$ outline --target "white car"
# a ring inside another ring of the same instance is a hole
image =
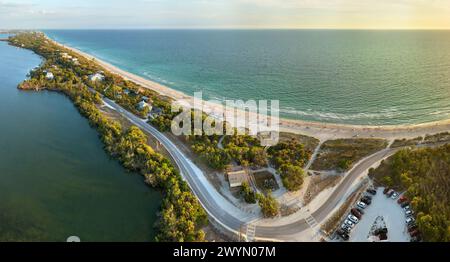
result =
[[[408,217],[406,220],[407,225],[413,224],[415,221],[416,220],[412,217]]]
[[[406,211],[411,210],[411,207],[409,205],[405,207],[404,210]]]
[[[399,194],[395,192],[394,192],[391,197],[391,199],[396,200],[399,196]]]
[[[356,225],[354,223],[349,220],[345,220],[344,224],[348,226],[350,228],[352,228]]]
[[[356,224],[360,221],[359,220],[356,216],[350,214],[348,217],[348,221],[349,220],[354,223]]]
[[[409,209],[408,211],[407,209],[405,213],[406,215],[408,217],[413,215],[413,211]]]
[[[366,204],[362,202],[358,202],[357,205],[359,208],[364,209],[367,207],[367,204]]]

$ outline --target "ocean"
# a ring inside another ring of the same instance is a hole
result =
[[[127,71],[191,95],[202,90],[204,99],[280,100],[280,115],[286,118],[320,122],[363,125],[384,125],[415,124],[442,120],[450,118],[450,31],[384,31],[318,30],[46,30],[47,35],[55,40],[86,52]]]

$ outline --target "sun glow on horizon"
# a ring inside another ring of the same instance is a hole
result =
[[[72,1],[66,0],[0,0],[0,26],[7,28],[148,28],[260,28],[321,29],[450,29],[450,0],[444,0],[182,0],[131,0],[127,1],[115,0],[99,0],[95,1],[83,0]]]

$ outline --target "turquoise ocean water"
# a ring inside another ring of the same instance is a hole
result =
[[[81,31],[74,30],[58,31],[45,31],[52,38],[93,55],[123,69],[191,95],[195,92],[202,91],[205,99],[255,99],[280,100],[281,115],[287,118],[335,123],[370,125],[414,124],[441,120],[450,118],[450,31],[356,31],[334,30],[125,30]]]

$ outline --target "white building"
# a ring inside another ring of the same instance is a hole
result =
[[[248,178],[248,174],[245,170],[241,169],[243,170],[232,171],[227,173],[228,179],[230,186],[230,188],[234,188],[242,186],[244,182],[247,182],[247,184],[249,180]]]
[[[149,108],[150,112],[152,109],[152,107],[144,101],[141,101],[137,106],[138,110],[142,111],[143,110],[146,108]]]
[[[95,74],[89,76],[89,80],[93,82],[99,81],[103,81],[105,77],[105,76],[99,73],[95,73]]]
[[[55,79],[54,78],[54,76],[52,72],[46,72],[46,77],[45,75],[46,79],[51,80]]]

